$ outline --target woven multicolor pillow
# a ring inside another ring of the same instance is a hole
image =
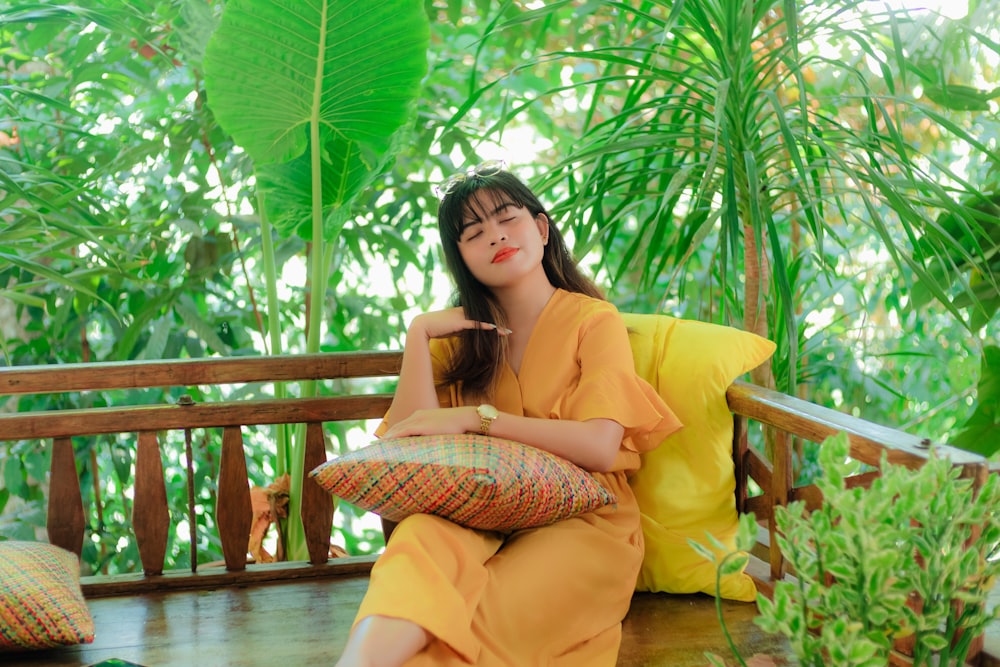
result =
[[[544,525],[617,502],[616,497],[581,468],[555,455],[517,442],[474,434],[417,436],[383,440],[320,465],[310,474],[324,489],[348,502],[397,522],[414,513],[435,514],[470,528],[507,531]]]
[[[0,543],[0,652],[39,649],[93,642],[94,636],[94,624],[83,597],[79,580],[79,564],[76,556],[70,552],[50,544],[38,542],[9,541]]]

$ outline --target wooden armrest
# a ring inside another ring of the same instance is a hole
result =
[[[801,499],[810,510],[819,507],[824,500],[816,485],[795,486],[796,475],[793,469],[795,438],[820,443],[828,437],[843,433],[847,433],[853,458],[874,467],[881,465],[883,455],[892,464],[916,468],[925,464],[933,446],[937,454],[946,458],[977,486],[985,482],[989,473],[1000,470],[1000,464],[988,461],[981,455],[880,425],[766,388],[744,382],[736,382],[727,389],[727,402],[736,419],[733,448],[736,479],[735,501],[738,511],[754,513],[768,531],[767,545],[761,542],[756,553],[770,560],[770,576],[757,582],[766,586],[787,575],[785,563],[775,539],[774,508]],[[765,448],[759,450],[748,447],[747,419],[774,428]],[[876,470],[852,475],[844,479],[848,487],[868,487],[879,474]],[[760,495],[749,497],[751,480],[760,490]]]
[[[117,389],[180,386],[200,386],[257,382],[271,382],[372,377],[393,377],[399,374],[401,351],[377,351],[372,352],[345,352],[259,356],[224,357],[204,359],[179,359],[163,361],[130,361],[6,367],[0,369],[0,395],[36,394]]]
[[[873,466],[880,464],[882,453],[886,452],[890,463],[918,467],[926,461],[932,444],[940,454],[947,456],[955,465],[982,467],[986,460],[980,455],[891,428],[880,425],[766,388],[737,380],[727,391],[727,400],[732,412],[814,442],[819,442],[840,432],[847,433],[851,443],[852,456],[858,460]]]

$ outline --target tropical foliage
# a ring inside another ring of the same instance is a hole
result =
[[[875,10],[861,1],[559,2],[444,1],[376,3],[334,1],[294,4],[329,11],[297,23],[282,8],[238,22],[237,15],[273,3],[143,0],[127,3],[93,0],[73,4],[38,2],[10,7],[0,19],[0,298],[0,347],[7,365],[396,347],[413,311],[442,304],[448,291],[434,246],[432,182],[485,157],[504,157],[543,194],[582,260],[621,308],[730,323],[764,333],[780,342],[773,369],[756,379],[871,419],[985,451],[1000,447],[998,188],[1000,126],[994,81],[1000,56],[996,1],[970,2],[968,15],[950,19],[926,12]],[[93,517],[88,559],[94,568],[130,569],[135,554],[115,555],[129,515],[130,443],[96,437],[76,444]],[[35,442],[1,448],[0,536],[33,534],[41,524],[45,453]],[[348,31],[378,54],[369,64],[402,87],[370,86],[374,99],[350,87],[357,68],[348,51],[308,52],[320,26]],[[276,435],[256,440],[249,472],[263,486],[293,465],[278,452]],[[380,537],[344,506],[338,514],[338,540],[354,552],[377,549]],[[211,506],[218,434],[203,433],[195,457],[199,498]],[[106,393],[25,398],[10,409],[113,403],[122,396]],[[172,435],[164,443],[170,489],[184,487],[181,443]],[[367,426],[329,433],[336,449],[346,450]],[[363,141],[349,130],[371,118],[385,124]],[[380,95],[415,96],[413,106],[380,107]],[[815,452],[804,450],[800,473],[814,471]],[[179,566],[186,554],[181,535],[171,549]],[[178,398],[153,392],[141,400],[160,403]],[[235,396],[284,389],[243,387]],[[396,24],[383,14],[398,5]],[[418,58],[421,33],[430,45]]]
[[[206,91],[215,118],[247,152],[254,162],[263,262],[266,278],[270,348],[277,354],[285,348],[280,334],[275,252],[271,236],[271,219],[285,235],[296,231],[308,241],[309,292],[306,322],[306,353],[319,352],[326,301],[326,286],[332,255],[355,198],[383,171],[402,134],[408,134],[414,102],[427,66],[428,30],[425,13],[413,2],[373,4],[360,0],[310,6],[294,1],[287,3],[230,0],[206,51]],[[290,437],[281,427],[277,439],[277,474],[291,474],[290,503],[286,534],[291,557],[303,559],[307,556],[299,515],[304,468],[305,425]],[[306,383],[301,393],[315,395],[314,383]],[[391,41],[394,47],[390,52],[378,45]],[[275,50],[286,55],[276,60]]]
[[[961,478],[961,469],[932,450],[929,462],[915,470],[889,463],[884,454],[879,475],[868,489],[848,486],[845,478],[855,472],[848,458],[851,443],[843,432],[825,442],[819,457],[825,475],[817,482],[825,502],[811,513],[803,500],[775,508],[776,542],[796,579],[776,582],[772,598],[758,594],[759,616],[754,622],[768,633],[783,635],[800,666],[876,667],[892,663],[893,650],[912,656],[912,666],[965,665],[975,642],[1000,611],[989,598],[1000,564],[1000,476],[990,474],[980,488],[974,488],[972,479]],[[758,525],[752,513],[741,517],[737,548],[720,559],[702,545],[692,544],[705,558],[717,563],[719,576],[739,570],[747,564],[747,551],[755,544]],[[748,665],[730,640],[730,646],[741,665]],[[712,665],[725,666],[720,657],[710,655]]]

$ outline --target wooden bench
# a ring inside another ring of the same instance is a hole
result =
[[[17,367],[0,369],[0,397],[124,389],[135,390],[318,380],[330,385],[321,395],[309,398],[257,398],[208,403],[187,402],[0,414],[0,440],[31,440],[51,449],[47,529],[50,542],[80,554],[88,532],[72,437],[136,433],[132,525],[144,572],[83,578],[83,587],[98,629],[94,644],[17,656],[22,664],[89,665],[112,656],[150,666],[209,664],[265,665],[331,663],[342,647],[376,556],[328,558],[333,511],[330,497],[310,481],[304,488],[302,511],[310,561],[246,564],[251,507],[243,438],[248,429],[275,424],[306,423],[306,471],[325,459],[324,423],[381,418],[392,397],[387,393],[369,393],[375,379],[390,380],[398,373],[401,355],[391,351],[284,356]],[[854,458],[876,466],[884,450],[891,461],[917,467],[926,460],[929,444],[915,437],[779,393],[738,381],[726,393],[735,422],[736,508],[755,512],[763,528],[749,570],[765,594],[787,572],[769,534],[771,507],[798,499],[821,503],[817,489],[793,485],[793,451],[795,438],[818,442],[840,431],[849,433]],[[196,429],[222,429],[222,455],[219,463],[216,520],[226,566],[195,565],[191,571],[163,571],[170,524],[158,434],[178,429],[189,438]],[[637,593],[625,624],[619,665],[705,665],[704,650],[730,657],[716,619],[714,600],[710,596]],[[744,655],[782,652],[783,641],[763,633],[753,624],[754,604],[726,602],[723,607],[729,629]],[[948,452],[966,476],[981,480],[992,471],[984,458],[958,450]],[[768,462],[749,441],[750,421],[774,428],[774,456]],[[985,667],[1000,666],[1000,630],[994,622],[975,664]],[[863,485],[871,481],[870,473],[851,481]]]

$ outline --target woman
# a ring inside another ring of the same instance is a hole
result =
[[[627,331],[617,311],[577,269],[554,223],[534,194],[500,164],[483,165],[453,178],[440,190],[439,227],[448,267],[457,287],[460,307],[418,315],[408,329],[398,387],[380,433],[382,437],[478,432],[525,443],[558,455],[586,469],[618,498],[618,503],[547,526],[505,534],[465,528],[435,516],[420,514],[401,520],[372,571],[369,588],[339,663],[341,667],[379,665],[614,666],[617,658],[622,621],[628,609],[643,554],[639,512],[626,475],[639,467],[639,453],[651,449],[681,425],[651,387],[635,375]]]

